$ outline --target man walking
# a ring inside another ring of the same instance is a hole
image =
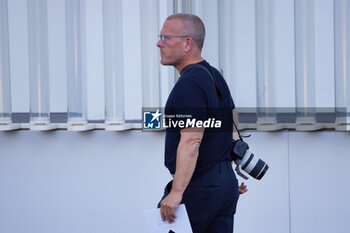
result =
[[[226,82],[218,71],[202,58],[201,52],[205,36],[205,27],[200,18],[191,14],[175,14],[168,17],[164,23],[160,33],[160,38],[157,44],[160,50],[161,64],[174,66],[181,75],[170,94],[165,107],[165,115],[174,116],[186,116],[194,124],[167,128],[165,144],[165,164],[174,178],[167,186],[163,198],[159,205],[162,219],[172,223],[176,218],[175,211],[181,202],[185,204],[194,233],[204,233],[210,232],[233,233],[233,217],[235,213],[239,192],[243,194],[246,190],[244,183],[238,188],[238,182],[232,169],[230,153],[232,138],[238,139],[232,123],[236,118],[235,107]],[[220,127],[214,129],[212,124],[196,124],[197,121],[205,122],[212,119],[216,122],[220,122]]]

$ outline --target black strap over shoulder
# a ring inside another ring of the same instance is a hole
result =
[[[182,70],[181,75],[192,68],[200,68],[204,70],[208,73],[212,80],[216,88],[216,89],[218,96],[223,96],[223,94],[221,92],[219,87],[215,81],[214,77],[213,76],[208,69],[204,66],[200,64],[196,63],[197,64],[191,64],[187,66]]]
[[[197,64],[191,64],[187,66],[182,70],[181,75],[187,71],[192,68],[200,68],[204,70],[208,73],[212,80],[216,88],[218,95],[218,96],[222,96],[220,89],[215,81],[214,77],[212,75],[208,69],[204,66],[200,64],[196,63]],[[236,128],[236,129],[238,133],[240,140],[244,141],[243,140],[243,138],[249,137],[252,135],[245,136],[241,135],[239,131],[237,126],[233,120],[234,127]]]

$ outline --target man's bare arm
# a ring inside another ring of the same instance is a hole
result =
[[[181,202],[183,194],[188,185],[190,181],[196,166],[199,150],[200,144],[203,138],[204,128],[187,128],[180,130],[181,136],[177,151],[176,170],[174,177],[173,184],[171,191],[167,197],[161,202],[161,214],[163,221],[168,220],[169,223],[173,223],[176,217],[175,211],[178,206]]]

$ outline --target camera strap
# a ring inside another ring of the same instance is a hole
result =
[[[222,92],[221,92],[219,87],[216,82],[213,76],[208,69],[204,66],[200,64],[196,63],[197,64],[191,64],[187,66],[182,70],[181,75],[187,71],[188,70],[192,68],[200,68],[204,70],[208,73],[212,80],[215,86],[217,93],[219,96],[223,96]]]
[[[200,64],[196,63],[197,64],[191,64],[187,66],[182,70],[181,75],[187,71],[188,70],[192,68],[200,68],[204,70],[208,73],[212,80],[216,88],[217,93],[219,96],[223,96],[223,95],[213,76],[208,69],[204,66]],[[241,141],[243,141],[243,138],[247,138],[251,136],[250,134],[246,136],[245,135],[241,135],[237,126],[233,119],[233,123],[236,130],[238,134]]]
[[[235,123],[233,119],[233,123],[236,130],[238,134],[241,141],[244,141],[243,138],[247,138],[251,136],[251,134],[247,135],[241,135],[239,130],[238,129],[237,125]]]

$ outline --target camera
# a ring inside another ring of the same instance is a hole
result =
[[[269,167],[268,164],[256,156],[248,150],[249,148],[248,144],[246,143],[242,140],[233,140],[232,142],[231,157],[235,164],[236,164],[236,168],[235,169],[238,175],[239,175],[245,179],[249,178],[243,174],[240,169],[244,170],[246,172],[251,176],[256,179],[260,180],[265,174]]]

